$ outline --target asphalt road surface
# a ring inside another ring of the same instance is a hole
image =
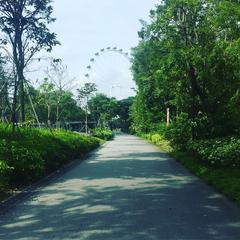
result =
[[[108,143],[89,158],[50,183],[33,191],[32,196],[26,200],[17,202],[12,210],[0,216],[0,239],[18,240],[29,239],[37,240],[42,239],[60,240],[67,239],[90,240],[207,240],[215,239],[222,240],[240,240],[240,209],[234,204],[222,196],[191,174],[167,155],[161,152],[155,147],[138,138],[127,135],[118,135],[115,140]]]

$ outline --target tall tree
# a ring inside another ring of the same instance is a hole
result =
[[[60,43],[56,40],[56,34],[51,32],[48,28],[47,25],[55,21],[55,20],[52,16],[53,7],[51,6],[52,0],[0,0],[0,28],[5,35],[2,39],[2,44],[10,45],[12,49],[12,59],[14,63],[16,76],[14,85],[13,114],[12,119],[13,123],[17,123],[17,95],[20,94],[21,116],[21,121],[25,121],[25,101],[24,80],[25,82],[24,74],[24,70],[35,54],[43,49],[51,51],[53,46],[54,46]]]
[[[115,116],[116,118],[119,109],[119,105],[116,99],[114,98],[110,98],[105,95],[101,93],[97,93],[96,96],[92,97],[89,101],[89,107],[91,114],[91,116],[97,124],[98,127],[104,127],[108,126],[108,124]]]
[[[117,122],[119,122],[119,127],[125,132],[129,132],[131,124],[130,112],[131,106],[132,108],[134,98],[133,97],[129,97],[129,98],[118,101],[119,108],[117,112],[117,114],[119,117],[119,118]]]
[[[84,86],[79,89],[78,90],[78,98],[81,104],[85,111],[85,130],[87,134],[88,132],[88,122],[89,100],[93,93],[97,91],[97,87],[96,84],[92,83],[85,83]]]
[[[74,95],[69,91],[63,91],[59,93],[56,86],[52,82],[47,79],[42,83],[38,89],[31,88],[31,95],[35,104],[35,108],[39,118],[40,122],[46,123],[50,126],[52,126],[52,123],[56,123],[57,118],[61,119],[61,123],[68,121],[80,121],[84,120],[85,116],[85,112],[79,107]],[[57,117],[57,112],[58,100],[59,99],[58,94],[61,94],[61,104],[60,102],[61,110]],[[29,110],[28,113],[29,115],[31,113],[31,109],[29,104],[27,104]],[[56,124],[57,128],[60,126]],[[30,116],[31,120],[33,118]]]
[[[56,125],[60,125],[60,119],[64,110],[64,109],[66,102],[63,101],[66,95],[66,92],[68,92],[73,88],[73,84],[74,78],[70,79],[68,75],[67,66],[63,64],[61,60],[55,60],[51,62],[50,67],[47,68],[46,73],[49,80],[55,87],[56,103]]]
[[[55,87],[53,83],[49,82],[50,81],[46,78],[45,78],[43,83],[39,86],[39,89],[38,104],[43,105],[45,105],[47,114],[47,124],[50,128],[51,124],[51,115],[52,109],[56,104],[54,93],[54,89]]]
[[[239,101],[240,75],[239,65],[240,63],[239,50],[240,28],[240,7],[238,1],[216,0],[164,0],[151,13],[151,24],[144,23],[142,29],[139,34],[140,42],[133,52],[133,74],[138,87],[138,93],[135,100],[132,114],[134,119],[136,129],[143,131],[154,131],[157,127],[157,123],[165,118],[166,107],[170,107],[173,118],[183,113],[192,121],[192,137],[200,137],[204,135],[216,135],[231,134],[239,127],[240,115],[240,109],[236,107]]]
[[[9,92],[9,86],[11,83],[11,74],[7,73],[5,70],[5,63],[4,59],[0,59],[0,121],[5,122],[5,121],[9,121],[9,112],[10,112],[8,107],[9,105],[9,95],[8,90]]]

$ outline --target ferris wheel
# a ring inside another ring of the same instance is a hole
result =
[[[133,80],[131,74],[130,69],[131,58],[129,57],[129,53],[120,48],[114,47],[106,47],[108,48],[103,48],[98,51],[94,55],[90,60],[88,65],[86,67],[86,72],[84,76],[85,78],[85,82],[91,82],[96,84],[99,92],[103,93],[111,97],[115,97],[119,99],[127,98],[127,97],[135,95],[135,84]],[[119,73],[119,72],[112,73],[112,76],[109,76],[109,66],[113,66],[117,69],[118,64],[125,67],[129,70],[124,69],[125,71]],[[117,55],[124,57],[119,59]],[[108,61],[106,64],[107,55],[108,57]]]

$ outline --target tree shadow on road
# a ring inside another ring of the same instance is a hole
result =
[[[240,210],[217,194],[209,187],[188,173],[165,154],[152,151],[127,153],[123,152],[116,152],[116,156],[100,151],[86,162],[60,177],[57,181],[44,188],[33,196],[21,206],[1,217],[0,222],[0,239],[34,239],[38,240],[45,239],[116,240],[181,240],[236,239],[235,237],[240,235]]]

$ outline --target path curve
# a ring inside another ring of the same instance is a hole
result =
[[[19,202],[13,210],[0,217],[0,239],[22,240],[31,239],[36,240],[49,239],[63,240],[67,239],[90,240],[209,240],[240,240],[240,209],[234,204],[192,175],[167,155],[161,152],[155,147],[136,137],[127,135],[118,135],[115,140],[108,143],[88,159],[44,187],[35,190],[31,198],[23,202]]]

